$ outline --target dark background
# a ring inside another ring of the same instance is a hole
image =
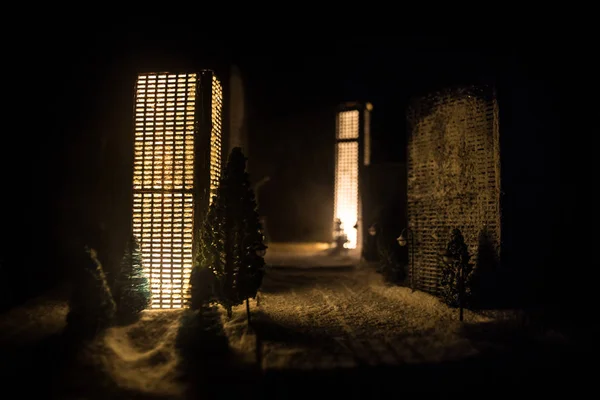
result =
[[[566,256],[563,250],[578,240],[563,233],[572,230],[576,220],[573,209],[588,197],[568,177],[579,169],[572,163],[561,169],[575,153],[560,135],[562,90],[570,75],[560,62],[565,52],[564,42],[548,35],[508,37],[439,36],[366,36],[341,39],[335,36],[303,39],[280,37],[274,40],[248,36],[236,41],[210,41],[200,32],[180,30],[170,38],[168,33],[130,32],[117,29],[93,32],[47,31],[25,46],[13,46],[20,67],[8,81],[14,107],[11,126],[4,127],[3,168],[8,195],[3,196],[5,237],[2,253],[4,269],[25,280],[34,288],[51,285],[66,269],[70,252],[84,242],[106,249],[106,259],[117,257],[130,215],[130,193],[131,113],[135,75],[141,71],[207,67],[223,70],[232,63],[240,68],[245,86],[250,146],[249,167],[253,181],[267,175],[273,179],[260,190],[261,213],[267,216],[272,240],[329,240],[333,197],[333,143],[336,105],[344,101],[370,101],[373,105],[373,163],[395,163],[405,161],[406,105],[411,97],[454,84],[495,83],[500,101],[505,223],[513,234],[505,237],[515,263],[536,265],[528,280],[544,289],[561,284],[558,271],[571,268],[581,255]]]

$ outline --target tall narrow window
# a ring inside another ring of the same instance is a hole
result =
[[[341,222],[341,227],[348,240],[345,246],[352,249],[357,248],[357,230],[353,227],[358,223],[359,211],[358,171],[359,155],[359,110],[356,110],[338,112],[336,139],[336,149],[334,209],[334,219],[339,219]]]

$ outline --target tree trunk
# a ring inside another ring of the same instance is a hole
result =
[[[249,300],[250,299],[246,298],[246,303],[247,319],[247,323],[249,327],[251,323],[250,314]]]

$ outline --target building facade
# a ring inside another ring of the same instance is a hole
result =
[[[500,151],[498,113],[498,106],[494,89],[486,86],[452,88],[414,99],[408,111],[407,198],[408,227],[412,230],[414,241],[414,268],[410,272],[412,280],[417,288],[434,294],[438,291],[441,271],[440,252],[445,249],[453,228],[461,229],[474,261],[477,262],[479,250],[483,244],[489,247],[499,256],[501,235],[500,206]]]
[[[203,70],[196,73],[147,73],[138,75],[135,91],[134,161],[133,182],[133,232],[140,244],[144,271],[149,278],[152,294],[151,308],[180,308],[184,306],[190,275],[196,252],[195,235],[205,212],[218,186],[223,162],[223,86],[213,71]]]
[[[362,246],[364,229],[362,220],[361,179],[364,168],[370,164],[371,145],[370,118],[372,107],[371,103],[345,103],[339,107],[336,122],[334,202],[334,240],[340,232],[340,228],[347,238],[346,248],[360,250]]]

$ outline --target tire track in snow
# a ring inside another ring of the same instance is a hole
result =
[[[380,291],[388,290],[383,286],[372,287],[372,277],[366,271],[356,270],[349,272],[345,270],[322,274],[318,272],[306,271],[315,282],[309,287],[297,289],[297,274],[278,274],[274,277],[279,287],[287,287],[287,291],[265,296],[265,311],[275,322],[303,335],[316,338],[315,346],[308,349],[302,357],[307,362],[313,356],[313,367],[323,363],[328,356],[347,358],[345,364],[352,363],[362,365],[386,365],[420,361],[424,357],[418,349],[426,344],[419,336],[423,324],[429,329],[435,329],[435,322],[428,310],[419,308],[412,298],[394,300]],[[290,336],[288,344],[294,347],[295,339]],[[432,321],[425,325],[424,320]],[[332,348],[327,343],[333,343]]]
[[[354,308],[349,306],[349,302],[354,300],[353,304],[358,304],[360,298],[360,294],[353,290],[342,281],[341,285],[349,295],[342,295],[342,291],[331,291],[332,296],[328,295],[324,289],[318,289],[319,293],[323,296],[324,300],[335,310],[335,316],[338,322],[346,333],[346,337],[336,337],[337,342],[354,360],[357,365],[362,365],[375,366],[383,363],[388,364],[393,364],[396,360],[390,359],[390,355],[386,350],[385,344],[378,338],[370,339],[364,339],[349,322],[355,318],[348,312]],[[360,304],[363,312],[372,312],[374,308],[361,302]],[[333,299],[337,299],[337,303]]]
[[[346,334],[352,337],[355,337],[355,333],[353,329],[348,324],[342,314],[339,306],[335,302],[331,300],[330,296],[323,290],[315,287],[314,291],[318,292],[323,298],[325,302],[333,311],[333,315],[341,327],[342,327]]]
[[[405,334],[409,325],[402,316],[407,310],[374,292],[368,285],[364,285],[364,277],[356,273],[341,277],[340,287],[321,287],[319,291],[329,305],[335,309],[336,319],[346,333],[346,337],[337,337],[336,341],[348,352],[352,353],[358,363],[372,366],[384,364],[389,365],[397,364],[408,361],[418,361],[422,358],[419,352],[411,345],[389,333],[390,329],[394,330],[397,337],[399,331]]]

